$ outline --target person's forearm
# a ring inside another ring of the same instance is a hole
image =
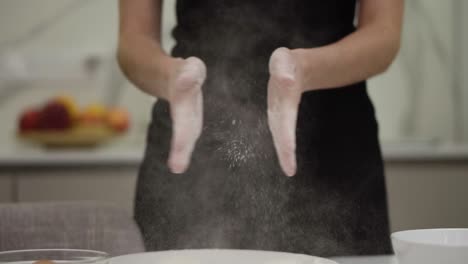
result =
[[[162,0],[119,0],[120,19],[118,60],[122,70],[129,80],[135,84],[141,90],[153,96],[164,99],[168,99],[167,89],[171,66],[176,61],[163,51],[161,44],[161,20]]]
[[[142,34],[122,34],[120,37],[118,59],[122,70],[129,80],[132,82],[143,91],[158,98],[167,99],[167,92],[166,90],[170,72],[170,66],[174,59],[164,52],[159,43],[149,36],[146,36]]]
[[[303,70],[303,87],[305,91],[320,89],[337,88],[361,81],[385,71],[394,59],[399,49],[400,41],[399,32],[390,32],[397,29],[388,28],[388,32],[381,32],[384,27],[377,25],[369,25],[360,29],[338,42],[327,46],[308,49],[297,49],[292,51],[295,57],[298,58]]]

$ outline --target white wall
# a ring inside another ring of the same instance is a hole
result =
[[[452,1],[428,0],[408,0],[402,51],[398,59],[389,72],[370,81],[370,92],[376,106],[381,128],[381,137],[386,141],[398,141],[404,139],[453,139],[455,123],[453,112],[453,101],[451,67],[453,61],[452,50]],[[28,33],[36,25],[52,16],[71,3],[77,3],[83,7],[77,8],[42,33],[32,39],[9,48],[10,51],[39,55],[44,57],[63,56],[71,54],[113,54],[116,45],[118,12],[117,0],[43,0],[39,1],[23,0],[1,0],[0,5],[0,44]],[[131,108],[134,115],[144,124],[149,118],[149,109],[152,101],[135,89],[125,89],[122,104]],[[164,45],[168,50],[173,42],[169,35],[175,21],[174,10],[174,0],[165,0]],[[18,103],[9,103],[9,110],[2,110],[0,116],[1,120],[10,120],[24,105],[38,100],[38,95],[31,96],[26,93],[17,97]],[[5,134],[0,134],[0,142],[5,140]],[[144,130],[141,124],[139,133]],[[100,94],[94,95],[99,98]]]
[[[113,51],[116,42],[117,30],[116,25],[118,16],[116,3],[118,2],[114,0],[100,0],[96,1],[84,0],[77,1],[73,0],[43,0],[39,1],[21,0],[3,0],[0,4],[0,41],[11,40],[27,33],[36,25],[58,13],[73,2],[78,3],[79,8],[75,8],[56,23],[55,23],[42,34],[30,41],[22,43],[14,48],[19,48],[23,51],[37,53],[58,51],[59,55],[62,52],[101,52],[108,53]]]
[[[468,88],[466,88],[468,81],[468,52],[465,47],[468,47],[468,33],[465,28],[461,34],[463,35],[461,37],[463,40],[461,47],[462,49],[462,60],[461,79],[460,83],[462,88],[462,94],[463,98],[462,101],[465,102],[462,107],[464,115],[463,128],[463,139],[468,141]],[[462,4],[462,9],[460,13],[464,14],[468,14],[468,1],[459,0]],[[468,25],[468,18],[466,15],[462,17],[462,25]]]
[[[26,42],[22,42],[19,46],[12,47],[12,49],[34,54],[39,53],[50,53],[57,52],[58,54],[71,52],[88,53],[112,53],[116,46],[118,23],[118,0],[43,0],[39,1],[23,0],[1,0],[0,5],[0,44],[27,34],[37,24],[47,20],[59,13],[63,13],[71,3],[74,8],[41,34]],[[164,47],[170,47],[173,42],[170,36],[170,32],[175,22],[175,14],[174,10],[175,0],[165,0],[164,15]]]
[[[406,10],[402,46],[398,59],[387,73],[370,80],[370,91],[376,105],[381,127],[381,137],[388,140],[409,139],[440,140],[453,138],[455,122],[453,112],[453,89],[452,74],[453,53],[452,29],[453,1],[425,0],[407,0],[406,5]]]

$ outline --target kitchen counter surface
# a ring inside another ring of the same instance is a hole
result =
[[[332,259],[338,262],[340,264],[397,264],[395,257],[387,256],[378,256],[374,257],[356,257],[338,258]]]
[[[22,151],[5,153],[4,151],[0,152],[0,167],[24,167],[47,166],[96,166],[119,165],[138,166],[143,158],[143,150],[133,149],[135,150],[123,149],[104,149],[82,150],[59,151],[57,150],[45,150],[37,149],[32,151]]]
[[[110,166],[117,165],[138,166],[143,158],[144,150],[144,145],[140,146],[110,146],[93,149],[73,150],[64,151],[62,150],[48,150],[34,147],[5,149],[0,150],[0,167],[24,167],[47,166]],[[451,161],[468,161],[468,145],[419,143],[398,143],[386,144],[384,143],[382,147],[385,160],[389,162]]]

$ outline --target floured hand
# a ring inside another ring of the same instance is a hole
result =
[[[294,176],[297,170],[296,153],[296,128],[298,109],[302,93],[302,73],[298,62],[293,56],[291,51],[286,48],[279,48],[272,54],[269,65],[270,75],[270,79],[268,85],[268,119],[276,150],[281,167],[287,176]]]
[[[170,104],[173,127],[170,153],[169,155],[168,166],[173,173],[182,173],[186,171],[190,163],[191,157],[195,144],[201,133],[203,120],[203,107],[202,86],[206,78],[206,66],[200,59],[193,57],[186,59],[176,59],[168,84],[168,100]]]

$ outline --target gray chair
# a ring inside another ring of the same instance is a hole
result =
[[[45,248],[60,248],[89,249],[107,252],[112,256],[143,252],[144,248],[142,237],[138,228],[130,215],[124,210],[116,206],[108,204],[86,203],[31,203],[29,204],[0,204],[0,251]]]

